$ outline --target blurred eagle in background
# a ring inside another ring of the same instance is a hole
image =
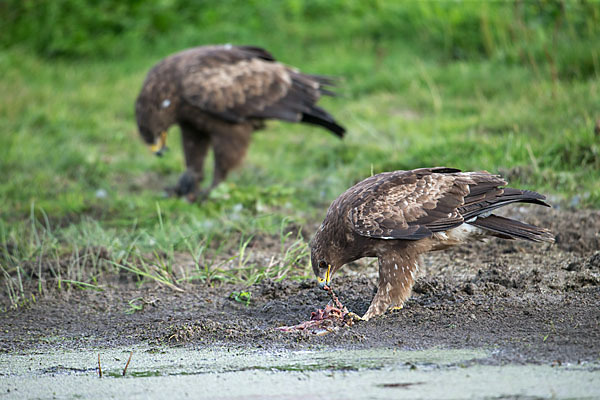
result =
[[[197,47],[174,54],[162,60],[149,71],[136,102],[135,111],[139,132],[146,143],[160,156],[165,147],[167,131],[171,125],[178,124],[181,130],[186,169],[173,190],[174,194],[187,197],[191,201],[195,200],[200,192],[198,186],[203,181],[203,164],[210,146],[214,152],[215,166],[211,189],[219,184],[233,168],[240,164],[246,153],[252,132],[263,127],[265,119],[276,119],[293,122],[302,122],[321,126],[342,138],[345,131],[328,112],[316,105],[321,95],[334,95],[328,88],[333,84],[332,79],[321,76],[304,74],[293,68],[277,62],[271,54],[260,47],[223,45]]]
[[[538,242],[554,242],[554,237],[548,230],[493,214],[494,210],[512,203],[530,203],[548,206],[543,195],[532,191],[503,187],[508,183],[499,176],[484,172],[462,172],[458,169],[439,167],[381,173],[361,181],[339,196],[330,206],[323,222],[311,242],[311,263],[321,287],[329,286],[332,275],[345,264],[364,257],[378,257],[379,265],[378,290],[363,318],[368,319],[381,314],[391,307],[401,307],[411,293],[422,253],[443,249],[470,241],[494,236],[506,239],[523,239]]]

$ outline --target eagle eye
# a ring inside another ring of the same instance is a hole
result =
[[[324,269],[328,268],[327,267],[327,262],[323,260],[319,261],[319,268]]]

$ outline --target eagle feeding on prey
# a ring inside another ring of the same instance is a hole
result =
[[[363,318],[367,320],[383,313],[389,308],[401,307],[410,294],[419,267],[420,255],[429,251],[440,250],[472,240],[479,240],[492,236],[508,239],[524,239],[537,242],[553,242],[554,238],[550,231],[491,213],[495,210],[511,203],[533,203],[549,207],[544,196],[532,191],[501,187],[508,183],[499,176],[484,172],[462,172],[458,169],[439,167],[381,173],[361,181],[340,195],[330,206],[323,222],[311,242],[311,264],[321,287],[329,286],[332,275],[345,264],[364,257],[377,257],[379,265],[379,279],[377,292]]]
[[[263,127],[265,118],[320,125],[341,138],[346,130],[336,122],[332,116],[316,104],[322,95],[334,95],[328,88],[334,83],[330,78],[314,75],[303,74],[293,68],[277,62],[269,52],[257,47],[224,45],[192,48],[172,55],[159,62],[149,71],[135,105],[136,119],[141,136],[159,156],[165,148],[167,131],[171,125],[178,124],[181,130],[186,169],[173,190],[175,194],[194,200],[198,194],[198,185],[203,181],[203,166],[209,147],[213,148],[215,165],[211,189],[225,179],[229,171],[241,163],[246,152],[252,132]]]

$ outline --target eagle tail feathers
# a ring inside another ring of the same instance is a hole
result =
[[[537,204],[549,207],[552,207],[544,201],[547,198],[543,195],[534,191],[508,188],[503,188],[504,192],[501,197],[502,200],[509,200],[520,202],[524,202]]]
[[[337,86],[338,81],[339,83],[340,78],[335,76],[330,76],[311,74],[302,74],[305,76],[309,78],[318,82],[318,83],[322,85],[333,86]]]
[[[468,223],[491,232],[495,236],[507,239],[523,239],[538,242],[548,242],[552,243],[555,241],[554,236],[549,230],[515,220],[492,214],[486,217],[479,217]]]
[[[320,107],[312,106],[310,110],[302,114],[301,122],[321,126],[327,129],[337,136],[341,138],[345,135],[346,129],[337,123],[333,117]]]
[[[337,136],[341,138],[343,137],[346,131],[344,127],[341,126],[332,120],[326,120],[313,115],[307,114],[303,114],[301,121],[305,123],[322,126]]]
[[[324,95],[332,97],[337,97],[338,95],[337,93],[323,88],[322,86],[319,90],[321,95]]]
[[[496,191],[502,191],[501,194],[490,199],[485,199],[486,193],[481,191],[477,192],[477,186],[476,185],[469,195],[465,199],[465,205],[461,207],[461,214],[467,222],[474,217],[484,217],[488,215],[492,212],[497,209],[513,203],[525,203],[536,204],[548,207],[552,207],[545,202],[545,196],[533,191],[508,188],[496,189]]]

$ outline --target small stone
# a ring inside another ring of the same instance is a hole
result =
[[[570,271],[580,271],[582,267],[582,265],[580,262],[576,261],[574,262],[570,262],[565,268],[565,270]]]
[[[96,198],[102,199],[106,198],[108,194],[106,190],[104,189],[98,189],[95,193]]]
[[[473,295],[475,293],[475,289],[473,284],[472,283],[468,283],[463,289],[465,293],[469,295]]]

